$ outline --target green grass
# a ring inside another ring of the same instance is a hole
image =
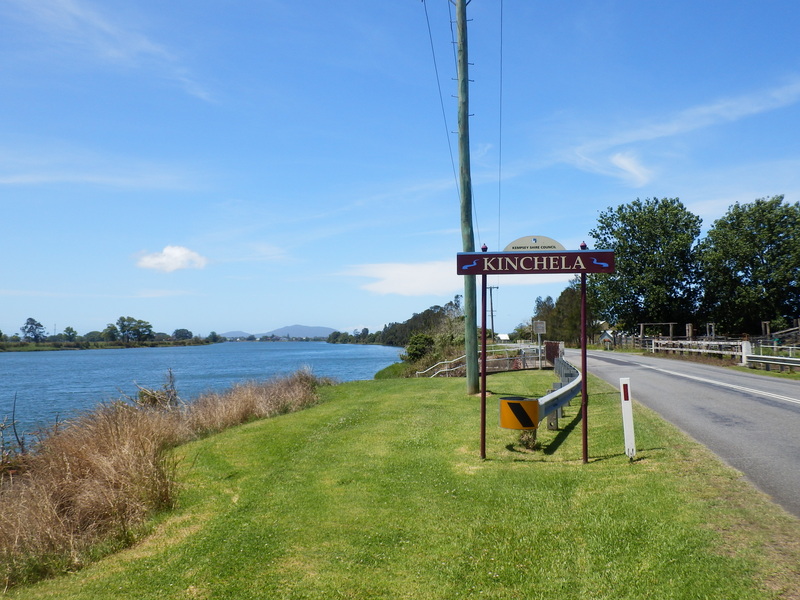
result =
[[[136,546],[71,575],[9,592],[9,598],[110,599],[360,599],[393,598],[436,599],[473,598],[517,599],[560,598],[748,599],[800,597],[800,523],[766,501],[733,471],[643,407],[635,405],[638,458],[631,463],[624,454],[618,393],[601,381],[590,381],[589,464],[582,464],[577,407],[567,408],[560,431],[540,430],[541,451],[526,451],[518,442],[519,433],[497,428],[497,396],[543,394],[553,373],[517,372],[490,376],[486,462],[479,459],[479,399],[465,396],[463,379],[386,380],[348,383],[322,389],[323,403],[305,411],[244,425],[179,448],[182,491],[179,507],[153,524],[153,534]]]

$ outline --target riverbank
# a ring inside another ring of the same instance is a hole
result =
[[[376,372],[398,360],[399,349],[377,346],[351,346],[327,344],[323,342],[238,342],[172,347],[93,349],[89,351],[35,352],[0,352],[0,418],[14,414],[21,432],[33,434],[38,430],[90,410],[99,403],[137,394],[138,386],[156,388],[162,385],[169,371],[173,373],[179,397],[187,402],[206,392],[221,392],[241,382],[259,381],[309,368],[316,375],[341,381],[372,379]]]
[[[13,598],[133,599],[198,598],[473,598],[683,598],[740,599],[795,598],[800,594],[800,522],[781,510],[703,448],[638,404],[635,408],[638,459],[631,463],[624,453],[618,391],[590,377],[589,464],[581,463],[580,427],[575,408],[568,408],[558,431],[539,431],[540,451],[529,451],[519,444],[518,432],[497,428],[497,410],[488,411],[487,461],[478,459],[478,399],[464,395],[462,379],[356,381],[320,389],[320,404],[302,412],[247,424],[175,449],[181,491],[176,508],[152,522],[152,534],[130,549],[107,558],[73,575],[8,593]],[[490,401],[501,395],[538,395],[551,383],[552,373],[521,372],[489,375]]]
[[[202,346],[221,342],[213,342],[205,340],[181,340],[179,341],[157,341],[132,344],[126,344],[114,342],[43,342],[38,344],[30,342],[0,342],[0,352],[33,352],[111,349],[147,348],[168,347]]]

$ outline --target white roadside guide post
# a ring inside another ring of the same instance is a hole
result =
[[[630,390],[630,378],[620,378],[620,388],[623,423],[625,450],[626,454],[632,461],[636,454],[636,450],[633,417],[632,404]]]

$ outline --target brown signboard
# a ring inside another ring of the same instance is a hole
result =
[[[615,256],[613,250],[577,250],[579,251],[533,252],[473,252],[457,254],[457,269],[459,275],[539,274],[578,273],[613,273],[615,269]]]

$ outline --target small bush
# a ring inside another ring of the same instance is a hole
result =
[[[411,336],[409,341],[404,359],[410,362],[414,363],[419,361],[433,352],[435,345],[435,341],[432,336],[424,333],[416,333]]]
[[[520,432],[519,437],[519,441],[520,445],[526,449],[531,450],[537,450],[541,449],[541,443],[537,439],[537,429],[531,430],[524,430]]]

